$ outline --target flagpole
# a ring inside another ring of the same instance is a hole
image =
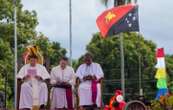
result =
[[[125,98],[125,77],[124,64],[124,41],[123,34],[119,34],[120,42],[120,47],[121,61],[121,91],[122,89],[124,100]]]
[[[121,89],[123,93],[124,101],[125,99],[125,95],[126,97],[125,92],[125,77],[124,64],[124,41],[123,34],[121,33],[119,34],[120,40],[120,49],[121,63]],[[114,7],[121,5],[122,4],[120,4],[116,1],[114,0]]]
[[[16,12],[16,0],[14,0],[14,109],[16,110],[17,108],[17,81],[16,77],[17,73],[17,19],[16,15],[17,17]]]
[[[139,96],[142,96],[143,95],[142,82],[142,73],[141,62],[142,64],[141,60],[140,47],[140,32],[135,33],[137,34],[138,40],[137,46],[136,46],[138,54],[138,71],[139,77],[138,75],[139,85]]]
[[[139,66],[138,70],[139,74],[139,95],[142,96],[143,95],[142,82],[142,74],[141,61],[141,55],[139,50],[138,52],[139,56],[138,57],[138,61],[139,65],[137,66]],[[140,40],[140,35],[139,38]]]
[[[142,96],[143,96],[143,92],[142,83],[142,73],[141,62],[142,64],[141,59],[141,55],[139,50],[138,52],[139,56],[138,57],[138,61],[139,65],[137,66],[139,66],[138,70],[139,74],[139,95]],[[138,33],[137,31],[139,41],[138,39],[139,42],[139,45],[137,46],[140,46],[140,30]],[[135,2],[136,5],[138,1],[138,0],[134,0]]]
[[[72,2],[73,1],[69,0],[69,56],[70,64],[72,67]]]
[[[141,31],[137,32],[138,36],[138,47],[137,45],[138,51],[138,66],[139,80],[139,96],[143,96],[143,92],[142,83],[142,71],[141,62],[142,64],[141,60],[140,47],[139,49],[140,45],[140,32]]]

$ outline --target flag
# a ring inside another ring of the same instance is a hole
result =
[[[158,57],[164,57],[165,56],[164,52],[164,48],[158,48],[156,52],[156,57],[160,58]]]
[[[162,96],[163,96],[167,94],[168,93],[167,84],[167,76],[166,72],[165,57],[164,59],[165,55],[164,52],[164,48],[158,48],[156,52],[156,56],[157,62],[156,66],[155,66],[157,69],[155,77],[157,80],[157,86],[158,90],[157,92],[156,99],[159,99],[161,95]]]
[[[109,9],[104,12],[97,18],[96,22],[99,29],[103,37],[105,37],[109,36],[123,32],[139,31],[139,27],[138,14],[138,6],[135,4],[126,4],[128,5],[124,5],[116,7]]]
[[[161,78],[165,79],[167,77],[166,74],[166,69],[164,68],[158,68],[156,72],[155,78],[157,79],[161,79]]]
[[[157,62],[156,66],[155,66],[157,69],[155,77],[157,79],[164,78],[165,80],[166,76],[166,69],[165,60],[164,55],[165,57],[164,50],[163,48],[158,48],[156,52],[156,56]]]

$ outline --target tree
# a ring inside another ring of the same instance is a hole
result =
[[[141,70],[140,69],[136,69],[141,65],[143,65],[141,67],[143,72],[144,71],[145,72],[147,71],[143,70],[145,66],[146,64],[147,66],[145,59],[146,59],[144,55],[143,57],[143,52],[142,54],[140,48],[139,50],[138,48],[137,53],[133,53],[136,54],[136,58],[137,58],[135,62],[133,60],[129,60],[126,58],[127,56],[130,57],[132,56],[130,55],[131,56],[126,55],[128,56],[125,55],[125,59],[125,61],[129,61],[130,63],[129,64],[125,64],[125,68],[131,68],[132,65],[130,64],[135,63],[139,65],[133,65],[133,68],[135,69],[128,70],[130,69],[126,69],[125,72],[128,73],[126,76],[132,76],[128,74],[130,73],[128,72],[133,71],[133,73],[138,71],[139,73]],[[115,7],[121,5],[125,5],[123,4],[135,2],[136,4],[137,0],[114,0],[114,5]],[[110,0],[102,0],[102,2],[106,7],[107,5],[109,1]],[[132,75],[137,78],[140,76],[137,74],[139,76],[134,76],[135,74]],[[135,93],[132,89],[131,91],[130,89],[131,93]],[[141,54],[142,56],[142,62],[141,59]],[[125,86],[132,87],[128,85],[127,85]],[[125,49],[125,53],[126,54],[127,49],[126,51]],[[124,42],[125,44],[126,46],[126,42]],[[141,62],[142,64],[138,64]],[[147,68],[150,70],[152,69]],[[151,70],[154,71],[154,69]],[[149,76],[144,76],[147,77]],[[131,53],[130,51],[129,53]],[[120,64],[120,61],[119,62]]]
[[[12,99],[13,93],[13,85],[12,87],[13,81],[13,76],[12,72],[13,68],[12,70],[13,59],[12,50],[11,52],[10,44],[2,39],[1,37],[0,39],[0,86],[1,84],[0,89],[0,91],[5,91],[5,80],[6,76],[8,76],[7,83],[8,81],[7,86],[7,91],[6,91],[8,96],[6,97],[9,99]],[[9,100],[7,104],[9,105],[9,103],[12,103],[11,100]]]
[[[154,67],[156,62],[155,59],[155,52],[156,46],[152,41],[146,40],[145,40],[143,36],[135,33],[123,33],[124,41],[125,64],[125,68],[126,88],[126,93],[128,94],[127,99],[129,99],[134,95],[138,95],[139,91],[139,84],[138,80],[139,78],[138,71],[139,71],[138,67],[139,63],[138,60],[138,56],[141,55],[142,57],[141,56],[142,61],[140,65],[142,66],[142,82],[143,80],[142,86],[144,90],[144,94],[149,97],[152,98],[147,94],[151,94],[147,92],[150,91],[154,91],[156,90],[155,85],[154,74],[155,76],[155,69]],[[120,88],[121,83],[120,82],[121,75],[120,74],[120,43],[119,39],[120,40],[118,36],[110,37],[106,39],[101,39],[99,33],[95,33],[97,34],[94,34],[92,39],[88,45],[87,46],[87,51],[93,54],[93,57],[94,61],[100,63],[102,66],[105,74],[105,78],[104,93],[113,93],[113,92],[116,88]],[[108,101],[109,97],[110,96],[106,96],[104,101]],[[81,57],[78,66],[82,61],[82,57]],[[146,80],[149,83],[145,83]],[[150,82],[154,81],[154,83]]]
[[[21,0],[16,0],[17,16],[17,28],[18,48],[18,66],[19,68],[22,64],[22,55],[25,50],[25,47],[32,44],[32,45],[35,44],[39,46],[41,50],[44,57],[45,57],[46,61],[51,60],[49,67],[50,66],[55,65],[58,61],[60,57],[65,55],[66,54],[66,50],[60,46],[61,45],[57,42],[53,42],[49,41],[49,39],[42,34],[40,36],[36,31],[36,27],[38,24],[37,17],[37,13],[34,11],[23,10],[23,5],[21,4]],[[13,15],[14,17],[14,5],[13,0],[0,0],[0,65],[1,65],[5,66],[6,70],[8,73],[8,104],[12,104],[7,107],[12,106],[13,102],[14,94],[14,67],[13,69],[14,61],[14,54],[13,56],[14,50],[14,20]],[[0,76],[0,84],[3,85],[4,71],[0,71],[1,75]],[[5,88],[2,86],[0,86],[0,90],[1,89]]]
[[[14,70],[13,65],[14,64],[13,59],[14,41],[13,37],[14,35],[14,25],[13,27],[14,21],[13,17],[14,13],[14,7],[13,0],[0,0],[0,34],[1,42],[4,42],[4,45],[2,44],[4,47],[0,49],[2,55],[0,57],[3,61],[2,64],[6,66],[6,68],[9,67],[8,69],[8,73],[9,85],[11,93],[7,92],[9,93],[8,96],[12,96],[8,98],[8,102],[12,101],[12,99],[14,95],[13,92],[14,82],[13,84],[14,79],[14,75],[13,70]],[[37,21],[36,12],[34,11],[30,12],[22,9],[23,7],[21,3],[21,0],[16,0],[17,14],[17,28],[18,46],[18,58],[20,58],[21,54],[22,51],[25,45],[26,44],[37,35],[35,29],[38,23]],[[6,56],[6,52],[11,52],[7,55]],[[8,49],[8,51],[3,50],[5,49]],[[9,57],[12,59],[7,58],[5,57]],[[2,76],[1,78],[3,78]]]
[[[29,12],[28,10],[23,10],[23,7],[21,3],[21,0],[16,0],[17,14],[17,29],[18,45],[26,44],[28,41],[29,40],[33,39],[36,35],[36,33],[35,29],[38,23],[36,13],[37,12],[33,11]],[[14,28],[13,24],[14,18],[13,20],[14,7],[13,0],[0,0],[0,33],[1,33],[0,37],[9,42],[10,42],[10,46],[13,47],[14,43],[13,42],[13,36]]]
[[[66,55],[66,50],[60,46],[61,45],[57,42],[50,42],[48,38],[42,34],[40,36],[36,37],[35,41],[33,41],[35,46],[36,44],[39,48],[40,46],[40,49],[42,53],[42,54],[44,57],[46,67],[49,68],[58,64],[58,60],[59,61],[61,57]]]
[[[114,6],[122,5],[126,3],[130,3],[134,0],[114,0]],[[101,0],[102,4],[103,3],[106,7],[107,5],[110,0]],[[135,1],[136,3],[136,0]]]

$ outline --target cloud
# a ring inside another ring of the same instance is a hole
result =
[[[37,28],[37,31],[39,31],[43,33],[51,39],[49,40],[60,42],[62,46],[68,50],[69,50],[69,1],[67,0],[62,1],[52,0],[43,0],[45,1],[37,0],[38,1],[32,0],[21,0],[24,5],[24,9],[32,10],[36,10],[36,11],[38,15],[39,24]],[[81,2],[81,0],[72,0],[72,23],[73,43],[73,58],[78,58],[82,53],[83,55],[85,51],[85,47],[89,42],[91,38],[93,33],[97,32],[98,30],[96,26],[95,20],[97,16],[102,10],[99,9],[104,9],[104,6],[103,6],[97,2],[96,1],[98,0],[85,0]]]
[[[173,17],[173,15],[170,10],[173,9],[172,7],[173,1],[169,0],[139,0],[139,7],[140,21],[141,31],[147,39],[153,40],[153,41],[157,43],[158,47],[164,47],[166,51],[167,54],[172,54],[173,52],[172,43],[171,38],[172,40],[172,35],[173,23],[171,22]]]
[[[152,40],[157,43],[158,47],[165,47],[166,52],[172,54],[173,52],[172,43],[171,38],[172,40],[172,36],[173,23],[171,22],[173,17],[173,14],[171,13],[173,1],[171,0],[138,0],[139,4],[139,10],[140,20],[141,32],[145,37],[147,39]],[[36,11],[38,15],[39,24],[37,28],[37,31],[43,32],[44,34],[50,38],[50,40],[60,42],[62,46],[68,50],[69,50],[69,7],[68,9],[69,4],[69,0],[21,0],[24,5],[24,9],[35,10],[37,10]],[[72,19],[73,47],[73,58],[77,58],[84,54],[86,45],[87,45],[92,37],[92,34],[99,31],[98,30],[95,21],[97,17],[105,8],[99,1],[100,0],[72,0]],[[112,0],[109,4],[109,7],[112,7]]]

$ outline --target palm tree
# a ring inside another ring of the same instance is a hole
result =
[[[114,6],[117,6],[122,5],[126,3],[130,3],[134,1],[135,2],[138,0],[114,0]],[[110,0],[101,0],[102,4],[103,3],[106,7],[107,5]]]

